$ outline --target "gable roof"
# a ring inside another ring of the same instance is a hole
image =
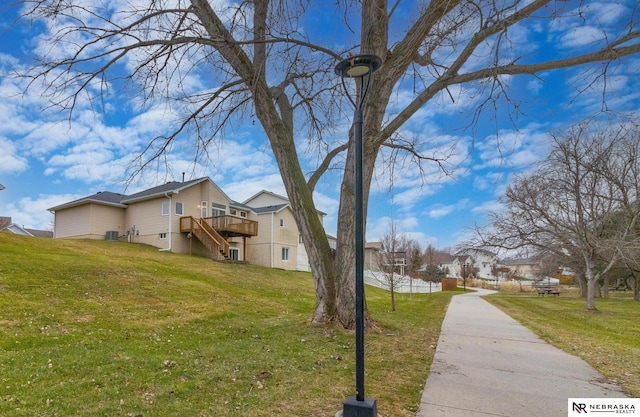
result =
[[[26,229],[14,223],[12,223],[2,229],[3,232],[8,232],[14,234],[33,237],[33,234],[31,233]]]
[[[281,204],[262,207],[256,208],[251,209],[257,214],[277,213],[281,211],[285,208],[291,206],[287,203],[283,204]]]
[[[176,194],[185,189],[205,181],[210,181],[213,185],[213,182],[207,177],[204,177],[184,182],[171,181],[164,184],[147,189],[130,195],[123,199],[122,202],[126,204],[133,202],[146,200]],[[226,196],[226,194],[222,193]]]
[[[53,212],[60,210],[91,203],[102,204],[122,208],[126,208],[126,205],[122,204],[122,200],[128,196],[107,191],[103,191],[95,194],[53,207],[48,209],[48,211]]]
[[[255,209],[245,204],[237,202],[238,201],[230,201],[230,207],[236,208],[252,212],[255,212]]]
[[[288,202],[289,200],[288,198],[266,190],[261,190],[261,191],[255,194],[249,198],[244,201],[244,204],[248,204],[250,202],[263,194],[266,194],[275,198],[283,201],[284,202]]]
[[[278,200],[282,202],[281,204],[274,204],[270,206],[265,206],[261,208],[272,207],[283,205],[289,205],[293,211],[293,209],[290,204],[290,200],[286,197],[267,190],[262,190],[251,197],[245,200],[243,204],[251,204],[252,201],[256,199],[262,195],[267,195],[273,197]],[[316,210],[317,213],[322,216],[326,216],[327,213],[319,210]],[[253,208],[254,211],[259,208]]]

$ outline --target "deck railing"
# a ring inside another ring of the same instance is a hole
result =
[[[207,249],[213,252],[217,250],[226,258],[229,256],[229,242],[221,236],[218,232],[207,223],[193,217],[189,216],[180,218],[180,230],[182,234],[187,232],[191,233],[203,243]]]
[[[204,218],[202,220],[219,232],[224,235],[225,233],[237,236],[257,236],[258,232],[258,222],[239,217],[224,215],[226,216],[219,216]]]

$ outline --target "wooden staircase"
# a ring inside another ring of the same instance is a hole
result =
[[[227,240],[222,237],[213,227],[203,220],[189,216],[180,218],[180,229],[181,233],[190,233],[198,239],[210,252],[214,253],[219,252],[225,259],[229,259],[230,250],[230,246]]]

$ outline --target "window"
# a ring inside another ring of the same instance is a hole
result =
[[[285,261],[289,261],[289,248],[285,247],[283,247],[282,250],[282,260]]]
[[[284,219],[281,218],[279,221],[280,227],[284,227]]]
[[[162,215],[164,216],[169,215],[170,211],[170,201],[168,200],[163,200],[162,203]]]
[[[160,239],[165,240],[167,237],[167,233],[160,233],[159,236]]]
[[[211,204],[212,210],[212,217],[222,216],[226,215],[226,207],[225,205],[212,202]]]
[[[240,214],[241,217],[246,218],[247,216],[247,212],[243,211],[241,211]]]
[[[175,205],[175,214],[178,215],[183,215],[183,203],[180,202],[176,202]]]
[[[230,259],[236,261],[240,260],[239,259],[239,249],[237,248],[230,248],[229,251],[230,251],[229,256]]]
[[[206,201],[202,201],[201,206],[201,216],[202,218],[206,218],[207,216],[207,203]]]
[[[233,216],[237,215],[237,211],[234,209],[230,209],[230,211],[229,211],[231,215],[235,215]]]

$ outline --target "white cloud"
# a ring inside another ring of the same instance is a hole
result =
[[[602,31],[597,28],[589,26],[583,26],[575,28],[569,32],[561,36],[559,40],[563,48],[573,48],[585,46],[601,40],[603,37]]]
[[[12,217],[12,221],[17,224],[24,227],[45,230],[53,230],[53,215],[47,211],[48,208],[80,198],[81,196],[73,194],[62,194],[58,195],[40,195],[36,198],[26,197],[6,205],[4,215]]]
[[[0,158],[0,173],[15,173],[25,171],[28,167],[28,163],[27,159],[19,155],[14,143],[5,137],[0,137]]]
[[[473,208],[472,211],[474,213],[480,213],[497,212],[501,211],[504,207],[503,204],[496,200],[490,200],[492,201],[487,201]]]
[[[469,206],[470,202],[469,198],[464,198],[453,204],[446,205],[442,204],[436,204],[427,210],[427,214],[430,218],[437,219],[448,215],[457,211],[463,210]]]
[[[488,167],[495,168],[502,168],[506,167],[523,169],[547,156],[548,134],[546,130],[549,126],[541,126],[534,123],[517,131],[513,130],[501,130],[497,136],[493,135],[484,138],[476,143],[476,150],[478,151],[479,163],[474,166],[474,170],[477,170]]]

